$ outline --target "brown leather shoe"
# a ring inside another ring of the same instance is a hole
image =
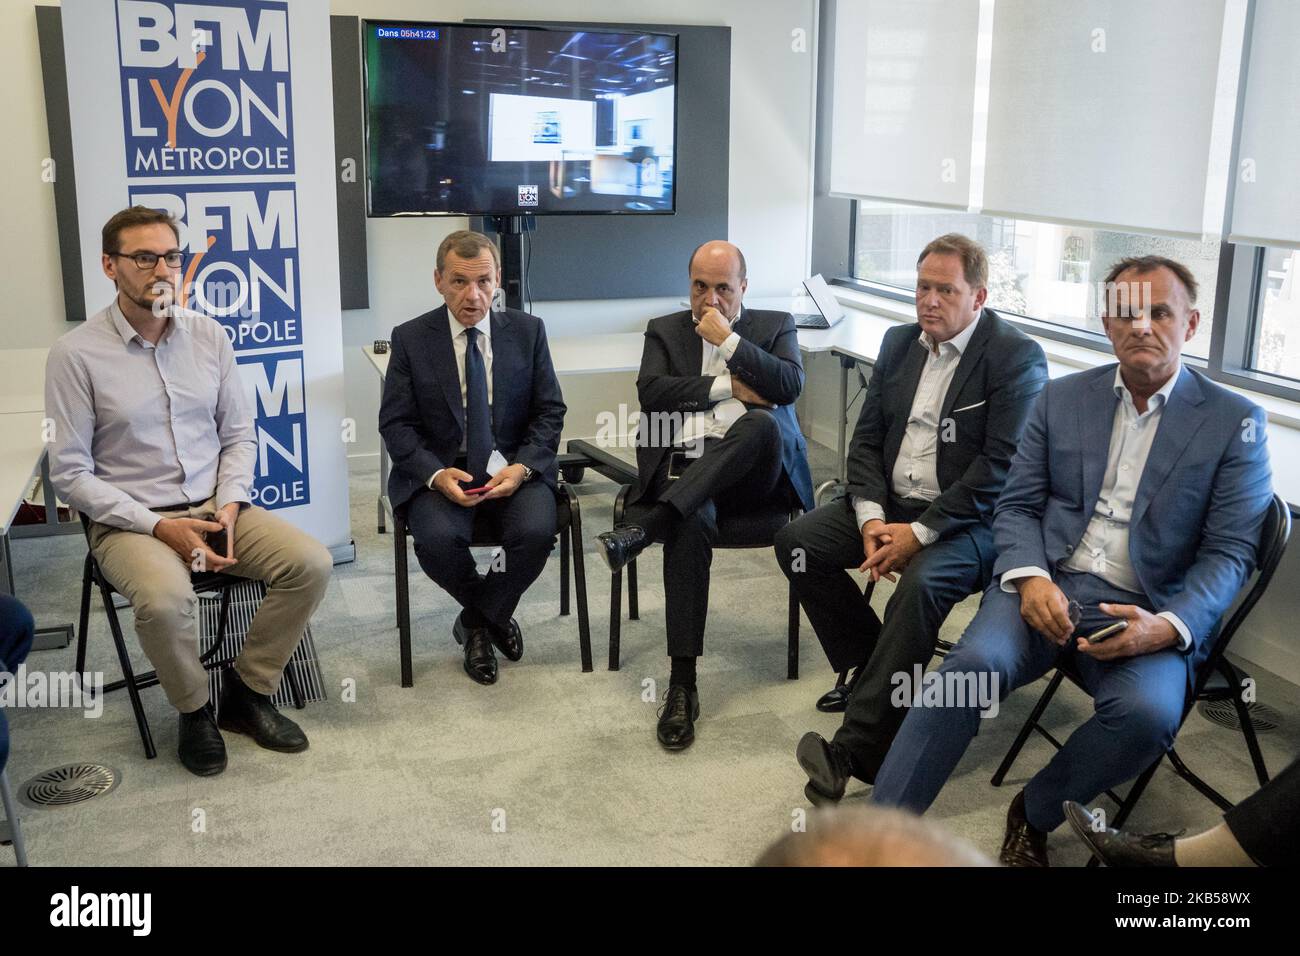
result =
[[[1047,834],[1034,828],[1026,818],[1023,789],[1013,800],[1008,810],[1006,831],[999,859],[1004,866],[1013,867],[1048,867],[1047,842]]]

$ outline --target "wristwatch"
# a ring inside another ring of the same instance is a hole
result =
[[[523,482],[531,481],[535,473],[529,466],[520,464],[524,471]]]

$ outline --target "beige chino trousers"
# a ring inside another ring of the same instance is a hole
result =
[[[89,537],[91,550],[105,577],[129,600],[134,610],[137,636],[171,704],[184,714],[198,709],[209,701],[208,678],[201,663],[196,622],[197,597],[191,584],[189,563],[156,537],[92,522]],[[234,555],[237,563],[225,569],[227,573],[264,582],[269,590],[253,619],[240,654],[234,666],[243,682],[255,692],[270,695],[277,689],[286,664],[324,594],[333,567],[330,553],[319,541],[256,505],[240,510],[234,529]],[[215,497],[195,507],[157,512],[164,518],[188,517],[212,520],[216,510]]]

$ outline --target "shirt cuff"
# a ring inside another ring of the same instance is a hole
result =
[[[718,347],[723,356],[725,361],[730,361],[738,347],[741,340],[739,334],[733,331],[728,336]]]
[[[439,474],[446,470],[445,468],[441,468],[436,470],[426,483],[429,490],[435,490],[435,481]]]
[[[923,547],[928,546],[932,544],[940,538],[939,533],[917,521],[913,521],[910,525],[916,538]]]
[[[729,371],[722,373],[715,377],[709,392],[709,400],[713,402],[719,402],[733,398],[731,373]]]
[[[851,499],[859,532],[869,520],[885,520],[885,514],[882,506],[875,502],[852,496]]]
[[[140,505],[138,511],[133,511],[130,520],[132,530],[145,535],[152,536],[155,528],[162,516]]]
[[[1051,575],[1044,569],[1031,566],[1027,566],[1009,570],[1002,575],[1000,584],[1002,592],[1017,592],[1013,582],[1018,579],[1030,577],[1040,577],[1051,580]]]
[[[216,510],[220,510],[229,504],[234,503],[241,505],[241,510],[251,504],[248,494],[243,488],[235,487],[218,488],[216,496]]]
[[[1159,612],[1156,616],[1166,619],[1172,624],[1178,633],[1179,637],[1178,647],[1180,651],[1185,652],[1192,646],[1192,635],[1184,622],[1173,612],[1166,611],[1164,612]]]

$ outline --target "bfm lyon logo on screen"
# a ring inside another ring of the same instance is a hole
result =
[[[181,300],[188,307],[222,321],[236,351],[302,344],[295,192],[290,184],[231,185],[225,186],[187,186],[176,188],[138,188],[131,190],[131,203],[167,211],[181,223],[181,246],[186,255]]]
[[[303,357],[300,352],[242,355],[237,358],[248,405],[254,410],[256,418],[257,455],[253,496],[254,502],[268,509],[305,505],[310,502],[306,426]]]
[[[118,32],[128,178],[177,175],[209,175],[288,174],[293,172],[288,17],[284,0],[208,0],[202,3],[158,2],[151,0],[117,0]]]

